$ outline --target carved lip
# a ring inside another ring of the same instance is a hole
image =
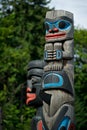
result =
[[[66,33],[63,32],[63,33],[50,34],[47,34],[45,37],[46,40],[50,39],[59,38],[66,36]]]

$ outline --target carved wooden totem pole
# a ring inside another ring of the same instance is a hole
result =
[[[26,103],[29,105],[33,105],[33,106],[37,107],[37,112],[35,117],[33,118],[32,123],[32,130],[75,130],[74,107],[74,67],[73,63],[74,53],[74,43],[73,34],[74,30],[73,19],[73,14],[67,11],[63,10],[55,10],[51,11],[47,11],[45,21],[46,35],[45,36],[46,42],[44,50],[44,60],[42,61],[38,60],[29,62],[28,73],[28,80],[27,97]]]

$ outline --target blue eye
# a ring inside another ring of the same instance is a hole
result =
[[[68,21],[62,20],[58,22],[58,28],[61,30],[65,30],[69,29],[70,25],[71,25]]]

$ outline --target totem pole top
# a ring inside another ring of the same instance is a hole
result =
[[[46,18],[49,19],[56,19],[63,16],[66,17],[67,17],[73,20],[73,13],[69,12],[70,11],[60,10],[51,10],[53,11],[48,11],[46,14]]]

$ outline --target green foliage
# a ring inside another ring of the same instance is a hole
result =
[[[86,126],[87,120],[87,86],[86,88],[87,80],[87,44],[86,46],[87,38],[87,30],[81,29],[77,29],[79,30],[75,30],[75,53],[76,57],[75,66],[75,85],[76,99],[75,104],[76,120],[76,124],[77,128],[76,129],[78,130],[83,129],[87,129],[87,124]]]
[[[27,65],[30,60],[35,59],[39,59],[43,57],[43,46],[45,41],[44,40],[44,32],[43,25],[46,11],[49,9],[45,6],[47,6],[48,2],[47,0],[41,0],[43,1],[37,0],[38,1],[30,0],[1,0],[0,3],[2,6],[1,5],[0,18],[0,68],[0,75],[1,73],[0,80],[0,106],[2,106],[3,114],[3,126],[4,130],[20,130],[18,129],[25,130],[29,130],[30,128],[30,123],[31,119],[34,115],[35,111],[33,108],[29,108],[22,104],[21,98],[22,94],[21,92],[21,88],[26,81],[27,69]]]
[[[75,31],[74,36],[75,34],[75,44],[77,45],[78,43],[78,46],[82,46],[87,48],[86,41],[87,43],[87,29],[82,29],[76,28]]]
[[[30,125],[31,119],[34,115],[35,114],[35,110],[24,106],[23,108],[18,109],[17,106],[10,103],[6,103],[3,108],[4,114],[5,116],[3,120],[4,125],[4,129],[7,130],[11,129],[16,130],[14,129],[19,130],[21,127],[21,130],[29,130],[30,129]]]
[[[32,108],[26,107],[26,106],[22,104],[21,97],[22,95],[20,90],[26,80],[27,69],[27,65],[30,60],[35,59],[41,59],[43,56],[43,47],[45,42],[44,37],[44,30],[43,25],[46,11],[48,10],[47,5],[49,1],[45,0],[35,0],[37,1],[31,0],[1,0],[2,7],[0,13],[0,75],[1,73],[0,80],[0,106],[2,107],[3,113],[3,126],[4,130],[20,130],[18,129],[25,130],[30,130],[30,127],[31,119],[34,115],[36,110]],[[76,116],[77,130],[86,129],[87,129],[87,124],[86,126],[87,120],[87,88],[86,86],[87,82],[87,44],[86,46],[87,38],[87,30],[79,28],[75,29],[75,61],[75,89],[76,95],[75,108]]]

